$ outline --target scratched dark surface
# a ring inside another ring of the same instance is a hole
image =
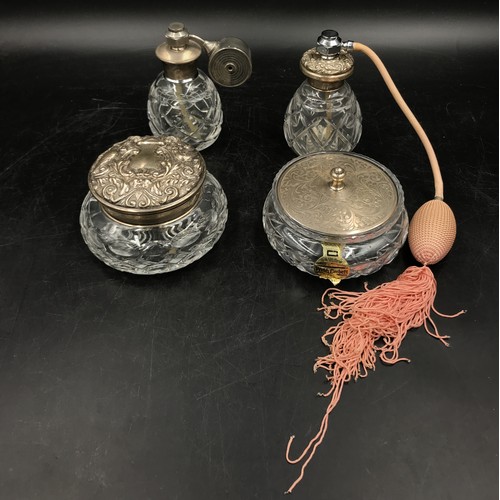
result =
[[[228,198],[229,217],[225,232],[211,252],[190,267],[166,275],[143,277],[116,272],[93,257],[80,236],[78,214],[87,189],[86,173],[98,154],[127,136],[149,134],[145,110],[148,87],[160,70],[153,51],[162,34],[142,24],[134,31],[124,30],[127,50],[90,33],[79,48],[79,21],[69,18],[50,31],[50,15],[29,25],[30,13],[3,15],[4,37],[0,45],[0,498],[8,500],[55,499],[163,500],[279,498],[297,476],[299,468],[286,463],[284,453],[289,435],[296,434],[296,452],[316,433],[328,402],[314,395],[325,388],[324,373],[312,374],[314,359],[326,351],[319,338],[331,324],[316,310],[327,284],[284,263],[269,245],[261,224],[262,206],[277,170],[294,156],[282,134],[283,113],[301,79],[297,61],[323,28],[342,28],[342,16],[310,24],[292,41],[282,25],[268,47],[262,37],[271,32],[269,22],[260,31],[258,14],[251,14],[243,34],[222,23],[199,19],[191,30],[202,36],[244,35],[253,49],[253,77],[240,89],[219,89],[225,114],[222,135],[203,155],[210,170],[221,182]],[[495,12],[481,4],[481,22],[463,13],[455,21],[442,10],[425,14],[446,29],[434,46],[426,37],[399,51],[368,23],[351,22],[345,36],[373,46],[378,51],[433,143],[442,166],[448,203],[453,207],[458,223],[458,238],[449,256],[433,268],[438,281],[437,308],[447,313],[466,308],[468,313],[455,319],[437,319],[440,332],[452,336],[449,349],[419,329],[410,332],[400,351],[413,362],[379,367],[359,383],[349,383],[331,417],[328,433],[292,497],[299,499],[336,499],[487,500],[498,498],[498,52],[495,36],[487,46],[463,41],[471,30],[484,39],[484,28],[494,35]],[[364,115],[363,135],[356,151],[376,159],[395,172],[404,187],[409,214],[432,197],[432,179],[422,146],[389,95],[373,65],[356,54],[356,72],[350,80]],[[371,286],[391,280],[414,262],[406,245],[392,264],[366,279]],[[99,23],[95,33],[121,21],[93,13],[80,22]],[[361,279],[344,282],[344,289],[361,290]],[[166,11],[155,20],[162,26],[174,20]],[[36,28],[52,35],[44,44]],[[395,25],[404,33],[404,15]],[[144,43],[130,49],[134,36]],[[375,21],[385,13],[375,10]]]

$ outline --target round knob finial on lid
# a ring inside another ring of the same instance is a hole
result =
[[[345,174],[345,169],[342,167],[338,166],[334,168],[333,168],[331,172],[332,180],[330,186],[331,189],[335,191],[339,191],[343,189],[345,186],[344,182],[345,180],[346,172]]]

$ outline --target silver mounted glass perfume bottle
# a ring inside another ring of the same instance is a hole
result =
[[[204,160],[199,152],[174,136],[132,136],[116,144],[100,155],[91,167],[88,177],[89,191],[82,204],[80,215],[81,232],[85,242],[94,255],[108,265],[118,270],[138,274],[152,274],[170,272],[184,267],[206,254],[215,244],[223,232],[227,218],[227,201],[222,187],[212,174],[207,171]]]
[[[220,134],[223,120],[223,113],[219,94],[213,82],[196,64],[203,51],[209,55],[208,71],[212,79],[221,86],[233,87],[243,84],[250,76],[252,69],[250,50],[243,40],[233,37],[228,37],[216,42],[205,40],[188,32],[182,23],[174,22],[169,25],[165,41],[156,48],[156,56],[163,62],[164,68],[150,87],[147,108],[150,127],[153,135],[174,135],[199,150],[206,148],[213,144]]]
[[[372,159],[355,153],[337,152],[324,152],[300,156],[287,163],[277,174],[263,207],[263,224],[271,245],[285,261],[305,272],[330,280],[335,284],[344,279],[370,274],[392,261],[405,241],[408,233],[408,220],[402,188],[396,177],[385,167]]]
[[[352,151],[360,140],[362,129],[362,118],[358,101],[346,80],[354,71],[354,59],[348,51],[348,42],[343,43],[335,30],[324,30],[318,39],[316,47],[305,51],[300,62],[300,69],[307,78],[296,91],[287,108],[284,120],[284,135],[289,146],[299,155],[323,151]]]

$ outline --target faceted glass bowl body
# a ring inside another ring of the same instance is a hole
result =
[[[362,118],[360,108],[354,93],[348,83],[344,81],[339,88],[326,91],[313,88],[306,79],[296,91],[287,108],[284,120],[284,135],[289,146],[299,155],[323,151],[352,151],[359,141],[362,133]]]
[[[316,265],[318,261],[324,254],[324,246],[333,244],[341,248],[342,257],[348,264],[348,275],[344,278],[352,278],[373,273],[393,260],[406,239],[408,231],[408,217],[404,204],[404,195],[400,184],[396,177],[387,169],[378,163],[378,166],[389,175],[395,185],[398,195],[397,207],[392,215],[385,223],[373,230],[351,236],[326,234],[311,230],[298,223],[288,216],[281,206],[276,193],[278,180],[281,174],[289,165],[298,159],[294,159],[282,168],[275,178],[273,186],[266,199],[263,209],[263,225],[268,238],[271,245],[285,261],[303,271],[313,275],[318,275]]]
[[[223,232],[227,218],[227,201],[221,185],[211,174],[207,172],[200,199],[195,207],[179,219],[155,226],[134,226],[121,223],[109,217],[102,209],[101,205],[89,192],[83,202],[80,214],[80,222],[82,235],[91,252],[104,263],[118,270],[138,274],[153,274],[170,272],[184,267],[206,254],[215,244]]]
[[[198,69],[198,74],[195,78],[182,81],[167,79],[162,71],[150,87],[147,109],[150,128],[154,135],[175,135],[198,150],[202,150],[213,144],[220,134],[223,116],[219,93],[210,78],[202,71]]]

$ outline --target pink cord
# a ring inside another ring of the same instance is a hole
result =
[[[353,42],[353,50],[362,52],[370,58],[379,71],[393,97],[417,133],[425,149],[429,159],[434,178],[435,192],[435,198],[443,200],[444,196],[443,182],[438,161],[433,148],[424,130],[404,100],[383,63],[376,53],[370,47],[358,42]]]

